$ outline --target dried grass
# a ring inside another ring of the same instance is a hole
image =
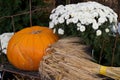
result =
[[[47,78],[47,80],[54,80],[52,79],[59,80],[90,80],[103,80],[103,78],[98,77],[97,74],[99,74],[100,66],[102,66],[96,63],[92,61],[94,60],[88,54],[89,52],[87,50],[89,47],[80,43],[83,42],[77,38],[64,38],[66,39],[61,39],[55,44],[50,47],[49,48],[47,51],[48,54],[45,56],[44,57],[42,62],[41,60],[39,71],[42,76],[40,77],[43,78]],[[106,76],[116,79],[120,80],[120,68],[112,67],[107,67],[107,72]]]

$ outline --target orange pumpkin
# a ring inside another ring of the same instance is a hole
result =
[[[14,65],[15,67],[20,69],[23,70],[38,70],[40,60],[41,60],[46,51],[46,48],[48,48],[48,46],[52,44],[58,40],[58,36],[54,34],[52,30],[46,27],[36,26],[32,26],[32,27],[22,29],[24,30],[19,31],[13,35],[11,39],[9,41],[7,49],[7,57],[10,63]]]

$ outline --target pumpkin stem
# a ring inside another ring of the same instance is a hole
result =
[[[32,34],[37,34],[41,32],[42,31],[33,31]]]

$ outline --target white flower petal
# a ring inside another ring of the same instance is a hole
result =
[[[67,15],[66,14],[65,19],[69,19],[69,15]]]
[[[64,34],[64,30],[61,28],[58,29],[58,34],[63,35]]]
[[[113,25],[112,27],[112,31],[115,32],[117,32],[118,28],[117,27]]]
[[[13,35],[15,33],[11,32],[13,33],[4,33],[0,35],[1,43],[1,45],[3,50],[2,53],[3,51],[6,55],[6,50],[8,43],[10,39]]]
[[[80,31],[83,32],[86,30],[85,26],[81,25],[80,27]]]
[[[108,20],[104,17],[101,17],[98,19],[98,23],[104,23]]]
[[[95,22],[92,24],[92,28],[95,30],[99,28],[98,24]]]
[[[81,30],[80,29],[80,27],[77,27],[77,31]]]
[[[58,21],[60,23],[64,23],[65,20],[63,18],[59,18]]]
[[[101,30],[97,30],[96,32],[96,36],[100,36],[102,33],[102,31]]]
[[[54,23],[53,22],[49,22],[49,28],[54,28]]]
[[[50,12],[53,13],[54,13],[56,9],[54,9]]]
[[[75,23],[79,22],[78,21],[78,18],[72,18],[72,22]]]
[[[77,26],[80,27],[81,25],[81,23],[77,23]]]
[[[105,30],[106,34],[107,33],[110,31],[107,27]]]

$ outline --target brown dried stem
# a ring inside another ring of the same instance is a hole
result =
[[[32,0],[29,0],[29,1],[30,13],[29,11],[30,15],[30,26],[32,26],[32,9],[31,11],[32,4]]]
[[[99,60],[99,64],[101,64],[102,55],[105,45],[105,41],[103,40],[102,44],[102,48],[100,52]]]
[[[15,27],[14,18],[15,17],[11,16],[12,21],[13,31],[15,34]]]
[[[85,45],[80,45],[77,40],[77,43],[75,42],[74,41],[75,38],[70,38],[72,39],[67,38],[69,39],[64,39],[60,40],[55,44],[51,46],[52,47],[50,48],[55,50],[50,50],[51,52],[45,56],[44,55],[44,59],[41,64],[40,63],[40,67],[39,69],[40,73],[43,72],[43,75],[49,78],[49,80],[51,80],[51,77],[49,76],[53,76],[56,80],[67,80],[65,79],[72,80],[89,80],[87,79],[92,80],[102,80],[104,79],[99,77],[95,74],[99,74],[100,72],[100,67],[102,66],[92,61],[91,57],[86,53],[85,49],[89,47],[86,46],[85,48]],[[120,79],[120,68],[114,67],[107,67],[107,69],[106,74],[103,75],[110,77],[114,79]],[[43,64],[42,67],[44,67],[45,68],[41,70],[41,65],[42,64]]]
[[[117,31],[116,36],[113,49],[112,56],[111,66],[114,66],[114,59],[115,55],[114,57],[116,46],[119,34]]]

